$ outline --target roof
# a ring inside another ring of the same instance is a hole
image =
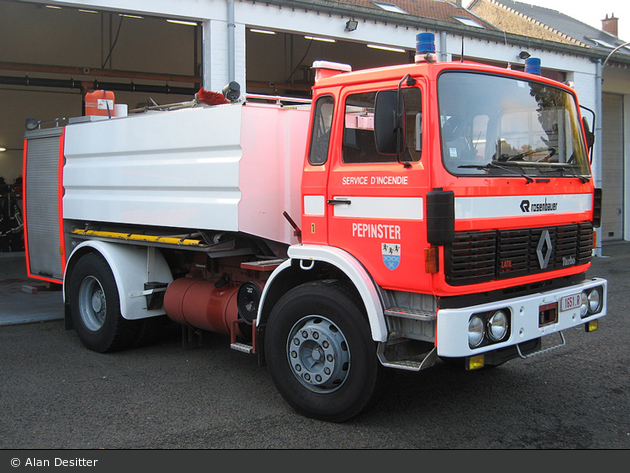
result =
[[[465,8],[452,2],[443,0],[356,0],[338,0],[337,3],[352,5],[373,10],[380,13],[390,11],[378,5],[380,4],[386,7],[389,5],[396,7],[406,13],[401,13],[417,17],[433,19],[447,23],[462,24],[457,18],[467,18],[476,22],[481,26],[489,29],[496,30],[494,26],[469,11]]]
[[[431,26],[439,28],[448,28],[456,30],[488,31],[499,32],[497,28],[460,5],[456,4],[457,0],[452,1],[440,0],[314,0],[310,1],[300,0],[266,0],[267,3],[302,9],[327,11],[358,18],[366,18],[386,22],[390,21],[398,24],[411,26],[415,25],[419,28],[425,28]],[[463,23],[458,18],[474,21],[476,25]]]
[[[551,29],[560,34],[570,38],[581,46],[601,51],[604,56],[626,42],[613,35],[584,23],[556,10],[511,0],[474,0],[468,7],[479,12],[474,6],[484,2],[496,5],[508,11],[522,15],[525,20],[538,23]],[[630,48],[624,47],[618,53],[630,53]]]
[[[437,78],[443,71],[491,73],[489,74],[523,78],[522,71],[514,70],[487,64],[471,62],[421,62],[413,64],[405,64],[346,72],[317,80],[314,85],[315,89],[326,87],[344,85],[354,85],[366,82],[381,82],[392,81],[399,82],[401,77],[406,73],[412,75],[421,74],[430,78]],[[536,80],[571,90],[569,86],[565,84],[561,85],[549,78],[539,75]]]
[[[558,42],[541,36],[525,35],[502,29],[490,19],[484,19],[470,7],[478,2],[489,2],[500,5],[496,0],[475,0],[466,8],[461,7],[462,0],[328,0],[264,0],[264,3],[276,5],[282,8],[289,8],[310,11],[323,12],[348,18],[360,19],[394,24],[418,30],[445,31],[452,34],[500,43],[506,45],[511,44],[526,47],[535,47],[595,59],[604,58],[612,50],[594,46],[589,48],[581,41]],[[616,53],[616,59],[622,63],[630,65],[630,55]],[[593,31],[605,34],[605,33],[568,17],[588,29],[590,35]],[[458,18],[463,18],[477,22],[477,27],[462,23]],[[559,15],[566,16],[552,10],[541,8]],[[262,0],[244,0],[256,3]],[[380,7],[378,3],[385,4],[386,8]],[[518,2],[508,2],[517,6]],[[508,0],[501,0],[507,4]],[[396,7],[402,11],[396,11]]]

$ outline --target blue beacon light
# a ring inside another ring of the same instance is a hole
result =
[[[416,35],[416,49],[415,62],[435,62],[437,58],[435,52],[435,35],[432,33],[420,33]]]
[[[541,75],[541,60],[538,58],[531,58],[531,57],[525,60],[525,72],[533,74]]]

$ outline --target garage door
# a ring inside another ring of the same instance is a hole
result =
[[[614,94],[603,94],[602,133],[603,142],[602,183],[603,192],[602,207],[602,240],[623,240],[623,151],[624,147],[623,124],[623,96]]]

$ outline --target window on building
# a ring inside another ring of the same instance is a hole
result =
[[[409,13],[396,5],[389,3],[373,1],[372,3],[386,11],[397,13],[407,14]]]
[[[466,17],[453,17],[454,19],[467,26],[469,26],[479,28],[483,28],[485,27],[473,19]]]

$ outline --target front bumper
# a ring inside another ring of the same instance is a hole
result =
[[[517,345],[584,324],[590,321],[606,315],[607,303],[607,281],[599,278],[594,279],[560,289],[468,307],[456,309],[440,309],[437,316],[437,351],[439,357],[467,357]],[[509,309],[509,336],[501,342],[484,345],[477,348],[470,348],[468,341],[468,326],[470,318],[475,314],[488,313],[500,309]],[[579,306],[570,309],[562,310],[562,299],[598,286],[602,288],[601,311],[581,318]],[[557,321],[541,323],[541,309],[557,304]]]

